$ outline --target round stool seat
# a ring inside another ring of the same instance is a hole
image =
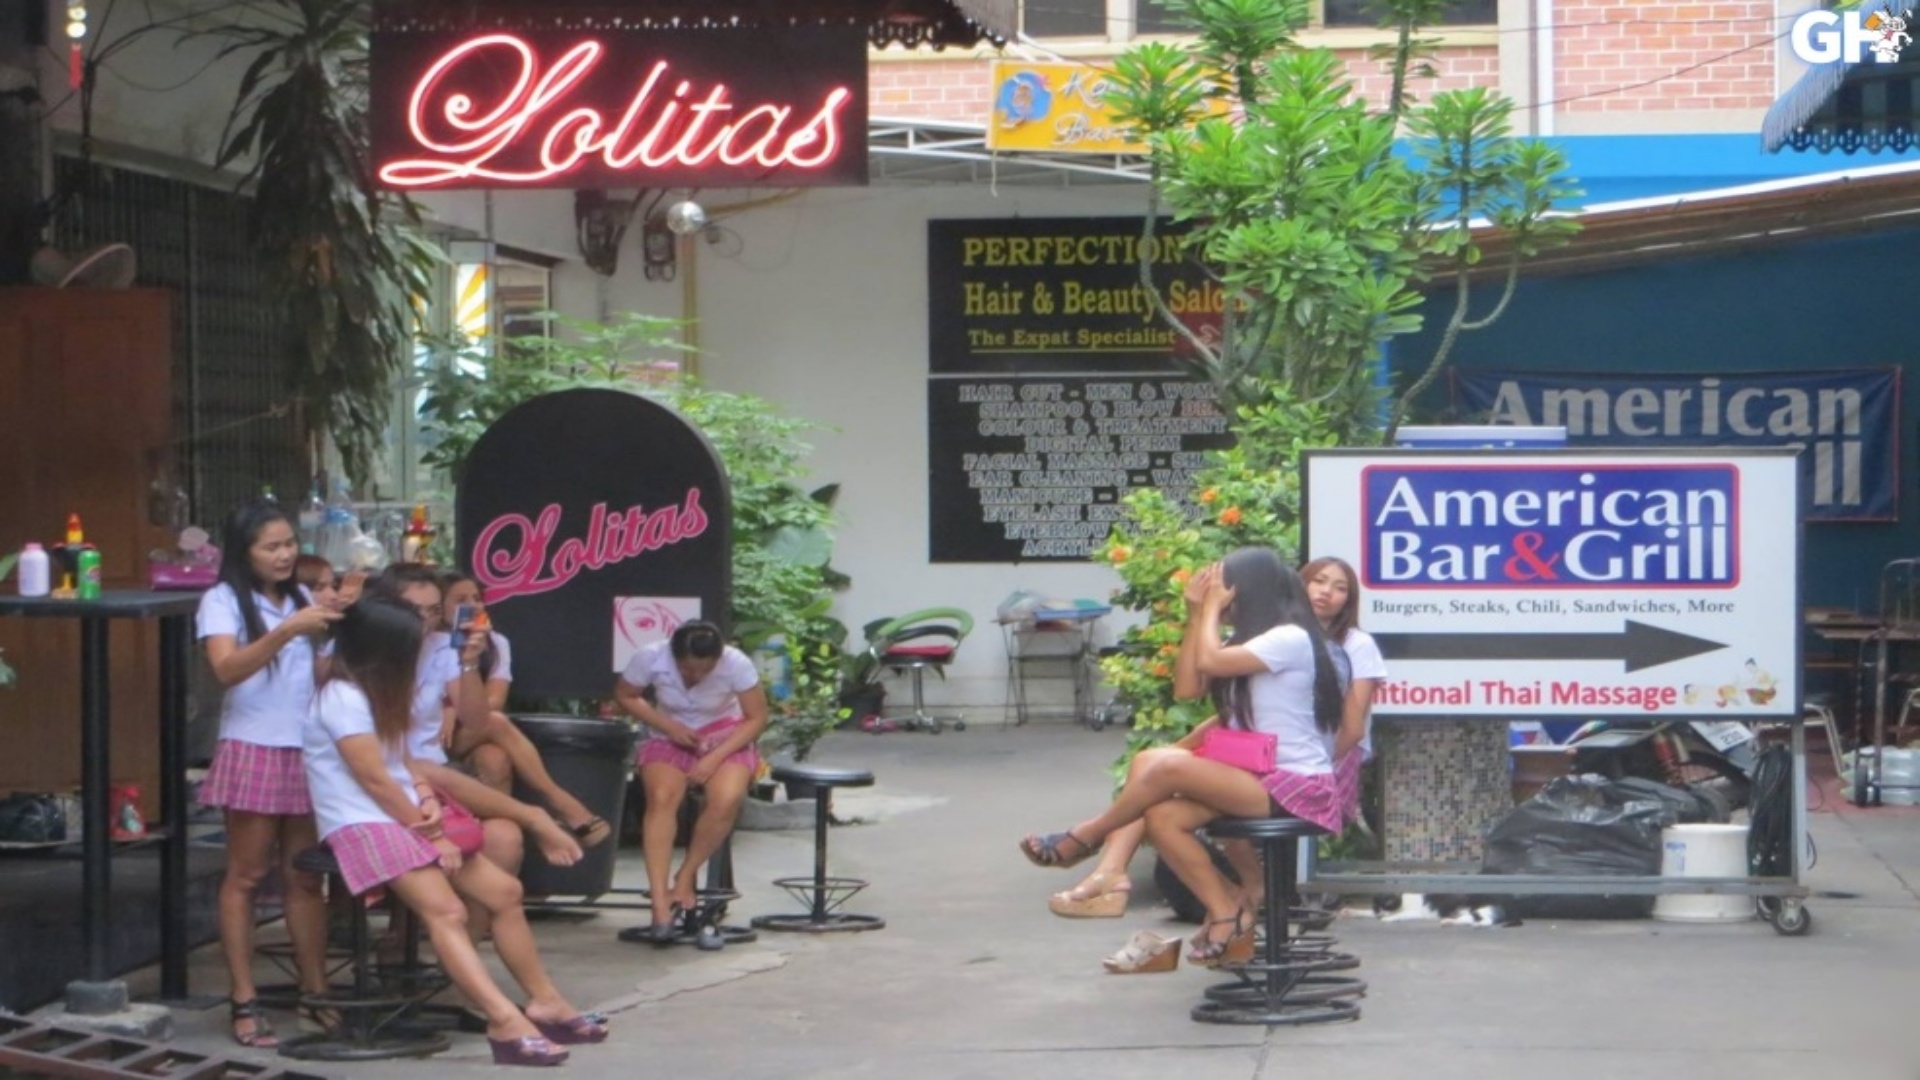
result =
[[[1206,830],[1213,836],[1222,838],[1267,839],[1298,839],[1328,835],[1330,831],[1309,821],[1292,817],[1243,818],[1222,817],[1207,823]]]
[[[304,872],[322,875],[336,875],[340,873],[340,867],[337,859],[329,846],[323,843],[307,848],[297,853],[292,860],[293,868]]]
[[[790,781],[824,788],[872,786],[875,778],[870,770],[797,764],[782,764],[773,766],[771,774],[773,780],[784,783]]]

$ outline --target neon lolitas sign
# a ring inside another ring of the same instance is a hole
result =
[[[757,31],[628,31],[590,35],[549,31],[468,35],[389,33],[374,36],[373,144],[377,175],[384,187],[411,189],[775,184],[786,186],[866,182],[865,42],[854,29],[788,28],[776,35]]]

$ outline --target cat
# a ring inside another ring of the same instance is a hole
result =
[[[1414,894],[1394,896],[1378,896],[1373,901],[1374,914],[1383,921],[1409,921],[1438,920],[1444,925],[1457,925],[1488,928],[1521,926],[1523,920],[1509,914],[1503,907],[1489,898],[1446,894]]]

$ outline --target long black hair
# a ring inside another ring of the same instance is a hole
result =
[[[1299,626],[1309,638],[1314,659],[1313,710],[1317,729],[1331,733],[1339,727],[1344,704],[1338,674],[1300,577],[1269,547],[1242,547],[1223,560],[1223,580],[1235,593],[1226,617],[1233,627],[1227,645],[1242,645],[1279,625]],[[1211,694],[1217,714],[1236,727],[1252,728],[1252,703],[1246,675],[1212,679]]]
[[[409,605],[385,594],[367,594],[350,606],[333,626],[334,649],[321,679],[321,686],[338,678],[356,685],[369,698],[379,739],[390,746],[403,746],[411,725],[418,662],[424,635],[424,623]]]
[[[489,680],[499,661],[499,654],[490,628],[485,634],[486,641],[485,648],[477,661],[477,670],[483,684]],[[443,602],[450,597],[455,586],[464,583],[472,583],[479,589],[479,582],[471,575],[456,568],[449,568],[440,572],[438,579],[442,594]],[[449,625],[445,628],[455,638],[456,646],[459,642],[460,627]]]
[[[720,657],[724,650],[724,640],[718,627],[713,623],[702,620],[693,620],[682,624],[674,630],[669,640],[670,653],[674,659],[681,660],[690,658],[704,660]]]
[[[252,567],[251,549],[265,527],[277,521],[287,523],[291,530],[295,524],[288,513],[276,504],[265,500],[258,500],[236,506],[222,526],[219,580],[231,588],[235,596],[249,642],[261,640],[268,633],[254,597],[256,592],[268,593],[282,601],[291,599],[295,610],[308,605],[307,597],[291,574],[284,582],[267,583],[259,580]]]

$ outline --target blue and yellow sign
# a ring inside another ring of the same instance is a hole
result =
[[[1127,128],[1116,121],[1108,96],[1118,89],[1109,69],[1084,64],[995,61],[992,66],[993,112],[985,138],[989,151],[1040,151],[1101,154],[1146,153],[1147,145],[1132,138]]]

